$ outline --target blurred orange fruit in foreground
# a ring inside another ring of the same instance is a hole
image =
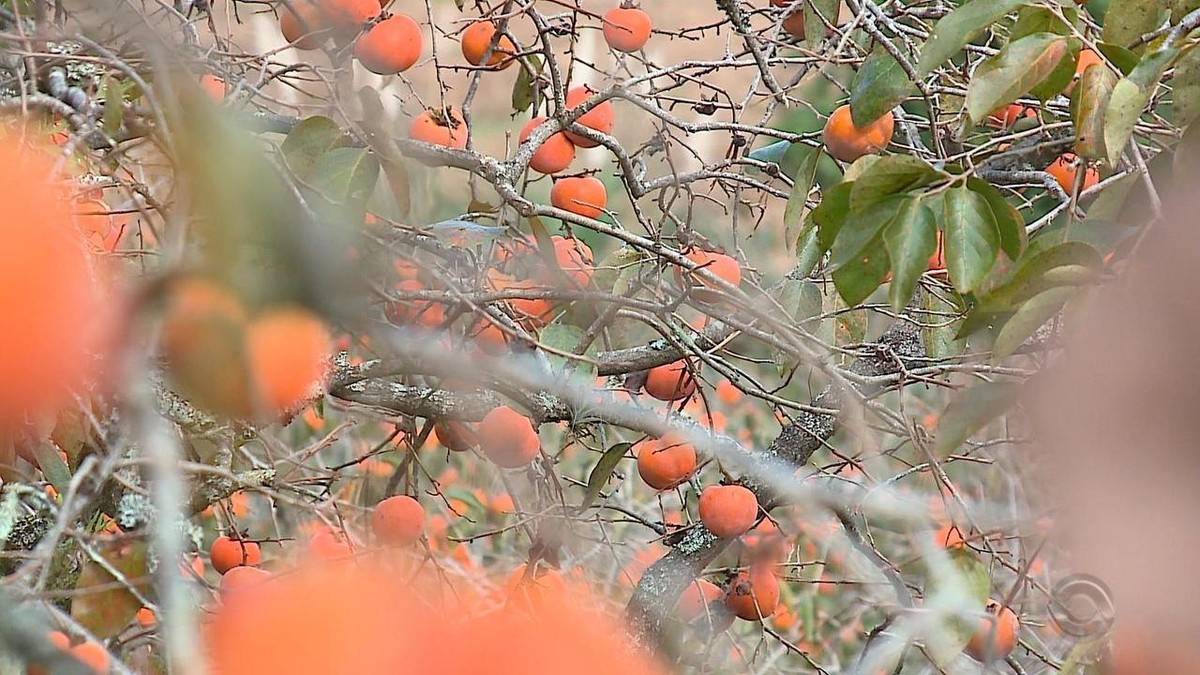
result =
[[[96,365],[94,354],[102,340],[104,309],[81,232],[74,225],[72,209],[65,192],[53,184],[58,178],[51,158],[22,140],[11,136],[0,139],[0,224],[0,307],[3,311],[5,328],[0,336],[0,430],[20,427],[31,417],[50,415],[71,401],[70,391],[84,385]]]
[[[250,323],[247,329],[246,343],[249,368],[256,387],[260,405],[273,414],[293,410],[320,392],[320,386],[326,370],[326,360],[331,353],[333,340],[330,331],[321,319],[304,308],[290,306],[277,308],[264,313]]]
[[[206,644],[213,672],[222,675],[261,673],[429,673],[464,675],[485,672],[494,675],[565,672],[581,675],[612,673],[647,675],[667,672],[649,657],[637,653],[614,619],[595,610],[577,594],[548,594],[534,607],[505,607],[499,598],[465,597],[449,606],[421,602],[394,571],[373,563],[334,563],[303,569],[244,590],[221,605],[207,629]]]

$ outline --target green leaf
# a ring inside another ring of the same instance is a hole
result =
[[[1186,127],[1200,117],[1200,50],[1193,48],[1182,56],[1177,63],[1174,75],[1172,79],[1174,123],[1181,127]]]
[[[1098,42],[1096,46],[1101,54],[1102,54],[1124,75],[1131,73],[1140,61],[1138,55],[1122,46],[1104,42]]]
[[[1068,38],[1050,33],[1037,33],[1009,43],[997,54],[985,60],[976,70],[968,85],[966,100],[967,112],[973,123],[980,123],[990,113],[1026,94],[1052,74],[1069,52]]]
[[[576,346],[582,342],[585,334],[584,329],[574,325],[562,323],[556,323],[545,327],[538,336],[540,344],[558,351],[566,353],[574,353]],[[570,373],[575,376],[581,373],[588,376],[588,383],[594,382],[596,368],[594,364],[579,360],[568,358],[548,351],[544,353],[553,373]]]
[[[71,611],[72,618],[98,638],[105,639],[115,636],[127,628],[142,604],[130,590],[96,562],[89,560],[84,563],[75,587]],[[144,593],[151,585],[147,564],[147,547],[143,541],[131,540],[98,551],[113,569],[117,571],[140,592]]]
[[[1143,35],[1156,29],[1160,24],[1166,5],[1165,0],[1110,0],[1104,19],[1101,37],[1106,42],[1124,46],[1132,43]]]
[[[791,177],[793,181],[793,186],[786,204],[783,218],[785,229],[785,240],[789,245],[797,239],[797,231],[805,221],[807,213],[807,198],[814,184],[821,152],[814,148],[808,148],[795,172]]]
[[[855,259],[832,271],[832,279],[842,299],[851,307],[858,305],[875,291],[883,281],[888,271],[889,261],[882,237],[877,235],[861,248]]]
[[[620,461],[626,456],[632,446],[632,443],[625,442],[615,444],[606,450],[593,468],[588,477],[585,496],[580,508],[580,512],[586,511],[594,502],[599,495],[604,485],[612,475]]]
[[[535,105],[538,97],[538,75],[542,69],[542,60],[536,56],[531,55],[520,60],[520,68],[512,92],[511,100],[513,110],[517,113],[524,112]]]
[[[1115,84],[1105,113],[1104,144],[1106,149],[1108,162],[1114,165],[1122,153],[1144,109],[1152,97],[1152,91],[1142,89],[1127,78],[1123,78]]]
[[[958,187],[946,191],[943,205],[942,224],[947,271],[954,286],[961,294],[971,292],[983,280],[994,264],[1000,248],[999,232],[988,202],[978,193],[966,187]]]
[[[928,267],[928,259],[937,251],[937,236],[936,217],[929,207],[919,198],[908,198],[902,203],[896,218],[883,230],[883,237],[893,271],[893,277],[889,287],[889,301],[893,310],[897,312],[901,311],[911,299],[920,277]]]
[[[906,155],[889,155],[881,157],[863,170],[852,184],[849,206],[851,211],[861,211],[886,198],[899,195],[915,188],[930,184],[938,178],[939,174],[929,165],[919,158]]]
[[[1115,165],[1117,160],[1124,151],[1138,120],[1152,98],[1161,77],[1179,53],[1178,48],[1153,52],[1140,62],[1128,76],[1118,81],[1114,87],[1105,115],[1104,132],[1104,141],[1110,164]]]
[[[849,201],[853,182],[843,182],[826,191],[821,201],[811,214],[813,222],[817,224],[819,249],[822,254],[831,249],[843,225],[849,210]]]
[[[860,210],[851,210],[840,230],[831,250],[831,266],[836,269],[844,265],[861,263],[867,247],[874,245],[874,240],[880,238],[883,229],[894,220],[901,205],[907,199],[901,196],[891,196],[875,202]]]
[[[795,270],[798,276],[809,276],[817,266],[823,253],[820,249],[816,224],[810,218],[808,223],[799,235],[797,242]]]
[[[1021,8],[1012,29],[1009,34],[1009,40],[1013,41],[1037,33],[1051,33],[1065,36],[1070,35],[1072,26],[1078,18],[1078,10],[1074,8],[1060,5],[1058,9],[1062,14],[1042,6],[1028,6]]]
[[[966,350],[966,341],[956,336],[962,321],[961,315],[964,310],[960,297],[952,293],[944,296],[922,289],[922,309],[931,314],[922,321],[922,340],[929,358],[935,360],[943,360],[957,357]],[[945,314],[958,315],[958,318],[951,318]]]
[[[42,442],[35,445],[33,451],[38,467],[42,472],[48,482],[57,490],[60,495],[66,494],[71,478],[71,471],[51,443]]]
[[[1075,154],[1090,159],[1101,159],[1107,157],[1104,142],[1104,130],[1105,116],[1117,79],[1116,74],[1102,64],[1094,64],[1085,70],[1078,84],[1072,91],[1072,116],[1076,129]]]
[[[842,0],[804,0],[802,7],[805,19],[806,33],[804,41],[805,45],[811,49],[816,48],[828,33],[823,28],[827,25],[837,25],[839,12]]]
[[[1001,250],[1012,260],[1017,260],[1028,243],[1028,236],[1023,218],[1018,210],[1007,201],[997,189],[985,181],[973,177],[967,179],[967,186],[973,191],[981,195],[987,202],[998,230]]]
[[[939,419],[934,447],[935,455],[944,458],[957,451],[963,443],[995,418],[1007,411],[1017,400],[1020,389],[1019,385],[1011,382],[994,381],[980,383],[965,391],[951,402]]]
[[[857,72],[852,86],[849,101],[853,123],[859,127],[864,127],[899,105],[915,91],[915,87],[905,71],[890,53],[882,45],[877,45]]]
[[[1097,271],[1103,267],[1102,255],[1089,244],[1077,241],[1056,244],[1046,243],[1046,239],[1039,237],[1013,269],[1006,280],[981,298],[965,319],[959,332],[960,338],[1007,317],[1016,311],[1023,303],[1046,290],[1062,284],[1046,274],[1060,267],[1081,266]],[[1039,245],[1044,247],[1037,251]]]
[[[1043,292],[1024,303],[1002,327],[994,342],[992,360],[996,362],[1012,354],[1043,325],[1060,311],[1063,306],[1078,290],[1073,286],[1060,286]]]
[[[377,183],[380,169],[380,164],[374,153],[362,148],[343,147],[333,149],[324,155],[314,164],[308,184],[332,204],[343,205],[360,212],[365,210],[365,205]],[[356,222],[362,221],[359,213]]]
[[[923,78],[965,47],[968,43],[983,31],[1017,8],[1029,4],[1028,0],[977,0],[965,4],[939,20],[932,30],[930,37],[922,49],[917,67],[918,75]]]
[[[850,164],[846,169],[842,177],[842,182],[852,182],[856,180],[869,168],[882,159],[880,155],[874,154],[870,154],[859,158]]]
[[[285,138],[281,146],[281,151],[293,174],[305,180],[319,159],[331,150],[344,144],[342,131],[332,119],[322,116],[313,116],[300,121]]]

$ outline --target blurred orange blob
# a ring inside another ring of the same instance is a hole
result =
[[[305,309],[297,307],[281,307],[264,313],[248,325],[246,336],[247,359],[260,403],[269,412],[275,414],[293,409],[320,391],[321,381],[325,373],[326,361],[332,350],[332,338],[329,330],[321,319]]]
[[[221,605],[207,627],[206,642],[212,672],[221,675],[272,673],[436,673],[440,675],[557,673],[650,675],[668,672],[649,657],[637,652],[617,621],[598,611],[579,593],[545,593],[535,607],[506,607],[463,588],[466,596],[446,607],[421,602],[404,580],[382,565],[332,563],[299,570],[240,592]],[[504,607],[481,614],[479,607]]]
[[[49,416],[71,402],[70,391],[81,387],[96,371],[94,354],[102,345],[105,313],[83,237],[74,225],[72,207],[65,195],[52,181],[58,179],[51,158],[17,138],[0,138],[0,228],[0,301],[5,327],[0,336],[0,430],[20,428],[31,417]]]

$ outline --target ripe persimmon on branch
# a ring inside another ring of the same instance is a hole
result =
[[[166,4],[0,0],[1,155],[0,300],[11,320],[0,339],[0,566],[0,625],[15,627],[0,647],[35,673],[67,660],[98,672],[373,672],[502,669],[577,672],[885,672],[1060,668],[1100,658],[1109,625],[1056,624],[1059,581],[1074,572],[1049,530],[1056,505],[1021,452],[1035,439],[1016,403],[1023,382],[1059,355],[1058,339],[1094,289],[1117,280],[1161,218],[1165,191],[1189,171],[1200,92],[1194,36],[1200,13],[1166,0],[878,2],[874,0],[552,1],[228,0]]]

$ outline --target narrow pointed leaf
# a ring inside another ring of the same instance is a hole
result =
[[[632,443],[624,442],[615,444],[606,450],[593,468],[588,477],[585,496],[580,508],[581,512],[588,509],[599,495],[604,485],[612,475],[620,461],[626,456],[632,446]]]
[[[786,205],[784,213],[785,240],[790,244],[798,239],[798,235],[807,214],[807,200],[814,183],[821,152],[814,148],[809,148],[792,176],[793,186]]]

